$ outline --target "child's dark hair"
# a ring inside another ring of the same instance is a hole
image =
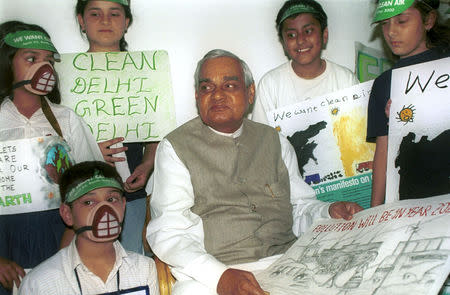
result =
[[[12,95],[13,89],[14,74],[12,69],[13,59],[16,53],[20,49],[11,46],[5,43],[4,39],[7,34],[25,30],[38,31],[43,33],[50,38],[49,34],[40,26],[33,24],[28,24],[18,21],[10,21],[0,24],[0,105],[6,97]],[[59,104],[61,100],[58,83],[56,85],[50,93],[46,95],[51,102]],[[56,72],[55,75],[57,77]]]
[[[440,0],[418,0],[414,2],[414,7],[421,13],[422,22],[425,22],[430,13],[434,11],[436,14],[436,20],[434,25],[431,29],[427,31],[426,36],[426,42],[427,48],[440,47],[448,52],[450,45],[450,27],[441,22],[437,9],[439,8]]]
[[[76,17],[79,13],[81,16],[84,16],[85,8],[88,3],[91,0],[77,0],[77,2],[75,10],[75,15]],[[131,26],[131,25],[133,21],[133,17],[131,11],[131,5],[130,0],[128,0],[128,6],[120,4],[123,8],[125,13],[125,17],[130,20],[129,21],[128,27]],[[120,51],[127,51],[128,48],[128,44],[123,36],[120,41],[119,45]],[[81,30],[81,25],[80,27],[80,32]]]
[[[61,177],[59,186],[61,198],[61,202],[64,203],[66,195],[71,189],[88,179],[92,178],[94,174],[100,172],[104,176],[108,178],[112,178],[118,181],[123,187],[123,183],[121,178],[115,168],[104,162],[98,161],[87,161],[76,164],[65,171]]]
[[[301,5],[301,4],[312,7],[317,13],[311,13],[320,23],[322,34],[327,26],[327,16],[325,12],[320,4],[314,0],[287,0],[280,9],[277,15],[276,22],[275,20],[279,39],[282,43],[283,40],[282,35],[283,23],[285,19],[282,19],[286,11],[296,5]],[[290,15],[289,18],[295,17],[301,13]]]

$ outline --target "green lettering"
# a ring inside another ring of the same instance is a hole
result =
[[[137,96],[129,96],[128,99],[128,115],[140,114],[141,113],[137,111],[135,112],[131,111],[132,107],[137,106],[139,105],[137,104],[135,104],[131,102],[131,99],[134,98],[140,98]]]
[[[79,108],[80,104],[85,103],[87,103],[87,100],[81,100],[79,101],[78,101],[75,107],[75,111],[79,116],[84,117],[87,113],[90,117],[91,115],[90,108],[88,107],[82,107],[82,113],[80,113]]]
[[[92,54],[90,54],[91,66],[90,70],[93,71],[105,71],[104,69],[98,68],[94,68],[94,55]]]
[[[96,113],[98,117],[99,116],[99,112],[101,111],[106,114],[108,115],[112,115],[111,114],[104,110],[103,109],[105,106],[105,102],[103,100],[99,99],[95,99],[92,103],[95,104],[96,109]]]
[[[30,203],[31,205],[32,201],[31,194],[29,193],[25,194],[24,193],[23,201],[24,205],[26,203]]]
[[[2,198],[0,196],[0,206],[5,207],[7,206],[5,205]]]
[[[143,89],[144,80],[146,80],[149,78],[143,77],[141,78],[134,78],[133,81],[138,80],[140,80],[140,86],[138,91],[137,92],[137,93],[146,92],[151,92],[151,89]]]
[[[136,134],[136,138],[139,138],[139,135],[138,124],[136,124],[136,128],[135,129],[131,129],[129,128],[129,124],[127,124],[127,126],[126,133],[124,137],[126,138],[130,132],[135,132]]]
[[[77,77],[74,82],[75,82],[75,86],[69,91],[72,93],[81,94],[85,91],[86,87],[86,83],[85,79],[81,78],[82,77]]]
[[[105,52],[106,63],[106,67],[107,71],[118,71],[121,69],[117,68],[112,68],[111,65],[118,62],[116,61],[118,60],[112,60],[109,58],[114,57],[121,52],[107,52],[106,54]]]
[[[125,56],[122,68],[123,71],[126,66],[127,65],[133,65],[135,69],[138,69],[131,55],[127,52]],[[130,60],[130,62],[127,61]]]
[[[142,140],[146,140],[151,138],[155,138],[159,137],[157,135],[155,136],[151,134],[151,132],[152,128],[151,128],[154,123],[146,122],[141,124],[143,128],[144,127],[147,126],[147,136]]]
[[[12,206],[17,205],[14,202],[14,197],[12,196],[6,196],[5,198],[6,206]]]
[[[114,116],[119,115],[125,115],[125,113],[116,112],[116,109],[120,107],[122,105],[116,105],[116,100],[121,100],[125,98],[122,97],[114,97],[113,99],[112,97],[113,113]]]
[[[101,125],[109,125],[109,123],[98,123],[97,128],[97,137],[96,141],[98,142],[99,141],[109,140],[108,139],[107,137],[103,138],[101,138],[100,133],[105,132],[106,134],[107,130],[108,129],[101,129]]]
[[[98,80],[101,79],[97,77],[93,77],[92,79],[91,77],[89,84],[87,94],[94,93],[99,93],[99,91],[97,90],[92,90],[91,92],[91,88],[94,87],[101,85],[98,83],[94,83],[94,80]]]
[[[72,63],[73,63],[74,68],[77,68],[75,69],[82,71],[86,71],[87,69],[85,68],[80,67],[82,66],[77,65],[78,58],[82,56],[85,57],[87,57],[87,54],[83,53],[81,53],[77,54],[74,58]],[[82,61],[81,63],[83,63]]]
[[[130,90],[131,78],[128,79],[127,82],[122,83],[120,80],[120,78],[119,78],[117,83],[117,87],[116,92],[117,93],[119,92],[119,88],[124,85],[127,86],[127,90],[125,91],[129,92]]]
[[[156,55],[157,51],[154,51],[153,53],[152,60],[152,64],[150,64],[146,57],[144,52],[141,52],[141,67],[137,69],[142,70],[144,66],[144,62],[151,70],[156,70]]]
[[[108,80],[109,79],[105,78],[105,82],[104,93],[115,93],[115,92],[111,90],[112,91],[107,90],[108,86]]]
[[[157,95],[154,100],[154,104],[152,103],[148,97],[144,97],[145,101],[145,112],[143,113],[147,114],[147,106],[150,105],[150,106],[154,113],[155,112],[156,112],[158,97]]]

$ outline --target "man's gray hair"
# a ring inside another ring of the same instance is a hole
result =
[[[194,75],[195,85],[195,90],[198,90],[199,85],[200,73],[201,68],[203,64],[206,60],[215,58],[224,57],[230,57],[236,59],[240,64],[243,70],[244,76],[244,80],[246,88],[247,88],[254,83],[253,77],[251,72],[247,64],[237,56],[234,54],[228,51],[220,49],[215,49],[210,51],[197,63],[197,67]]]

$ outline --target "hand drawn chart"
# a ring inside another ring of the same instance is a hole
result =
[[[296,294],[324,294],[328,295],[359,294],[437,294],[450,272],[450,202],[450,194],[426,199],[400,201],[366,210],[356,214],[352,220],[319,220],[278,260],[262,273],[257,274],[257,278],[264,290],[269,291],[271,295]]]

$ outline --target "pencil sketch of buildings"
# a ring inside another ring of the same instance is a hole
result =
[[[400,219],[390,222],[374,223],[370,226],[364,227],[364,222],[371,218],[378,221],[380,213],[374,213],[373,209],[367,210],[371,214],[355,220],[355,226],[352,230],[345,232],[319,232],[309,231],[303,236],[275,263],[257,277],[263,288],[272,295],[293,294],[324,294],[328,295],[361,294],[409,294],[436,294],[450,271],[450,214],[435,216],[425,216],[416,218]],[[361,228],[357,227],[362,224]]]

